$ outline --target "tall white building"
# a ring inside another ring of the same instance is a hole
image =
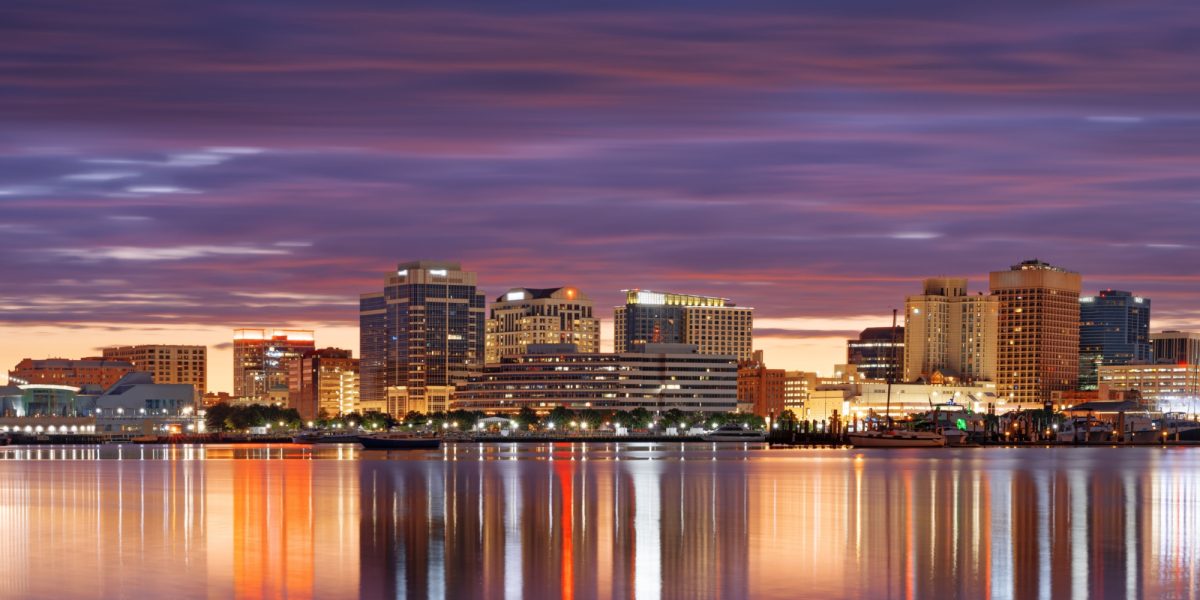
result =
[[[968,295],[966,278],[932,278],[924,281],[923,294],[906,298],[904,381],[931,380],[935,373],[965,381],[994,381],[996,374],[998,297],[986,295]]]
[[[727,298],[635,289],[626,291],[626,305],[614,309],[614,347],[617,352],[631,351],[644,344],[672,343],[693,344],[697,346],[700,354],[733,355],[740,361],[750,361],[753,356],[753,308],[737,306]]]
[[[490,315],[486,325],[486,363],[495,363],[504,357],[524,354],[530,344],[574,344],[581,353],[600,352],[600,322],[593,316],[593,305],[591,299],[574,287],[544,288],[513,288],[495,300],[490,309]]]

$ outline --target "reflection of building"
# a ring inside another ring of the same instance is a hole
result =
[[[1175,331],[1166,331],[1150,335],[1153,357],[1155,362],[1162,362],[1178,364],[1200,364],[1200,333]]]
[[[1200,400],[1200,364],[1152,364],[1104,365],[1099,368],[1099,387],[1103,390],[1135,390],[1139,392],[1142,402],[1166,410],[1180,411],[1194,413]]]
[[[368,402],[388,401],[391,414],[403,414],[402,406],[423,406],[428,411],[443,411],[454,386],[480,371],[484,360],[485,336],[485,296],[476,289],[476,273],[462,270],[458,262],[417,261],[399,264],[395,272],[386,274],[383,292],[363,294],[360,299],[361,400]]]
[[[546,289],[514,288],[497,298],[490,308],[490,316],[486,324],[486,363],[496,362],[502,357],[523,354],[529,344],[553,344],[566,343],[575,344],[580,352],[598,352],[600,344],[599,320],[593,317],[592,300],[572,286]]]
[[[615,308],[615,325],[614,346],[617,353],[635,350],[638,345],[650,343],[695,344],[701,354],[732,355],[743,361],[752,359],[752,346],[753,308],[738,307],[725,298],[712,297],[634,289],[626,291],[626,304]]]
[[[250,329],[236,329],[234,333],[233,359],[234,365],[234,396],[240,401],[251,403],[261,403],[282,404],[288,402],[288,376],[292,362],[298,360],[304,353],[315,349],[314,335],[312,330]]]
[[[857,339],[847,341],[848,364],[856,365],[863,377],[881,380],[898,380],[904,371],[904,348],[905,330],[901,327],[877,327],[864,329]]]
[[[19,362],[8,374],[9,383],[13,385],[34,384],[48,384],[78,387],[92,385],[107,388],[134,369],[130,362],[96,358],[86,358],[77,360],[56,358],[44,359],[26,359]]]
[[[1079,296],[1081,288],[1081,275],[1037,260],[1029,260],[1013,266],[1007,271],[991,272],[990,289],[999,301],[997,372],[996,381],[999,395],[1028,408],[1038,408],[1051,401],[1051,392],[1074,389],[1077,385],[1079,365]]]
[[[639,344],[636,352],[618,353],[579,353],[572,345],[530,346],[528,354],[504,358],[498,363],[488,365],[482,375],[455,392],[454,408],[495,412],[515,412],[524,406],[543,412],[559,406],[577,409],[631,410],[639,407],[652,411],[663,411],[675,408],[686,411],[725,412],[735,410],[737,399],[737,362],[730,356],[699,355],[693,345],[669,344]]]
[[[289,379],[289,407],[296,409],[303,420],[313,420],[323,416],[332,417],[358,410],[359,361],[353,358],[350,350],[327,348],[307,352],[301,359],[293,362]]]
[[[739,404],[748,405],[754,414],[765,417],[778,417],[785,408],[786,384],[786,370],[767,368],[763,359],[763,351],[754,351],[754,360],[739,363],[737,383],[737,396]]]
[[[168,384],[186,384],[193,385],[199,398],[207,392],[206,364],[207,356],[207,347],[200,345],[169,345],[147,344],[143,345],[108,347],[102,350],[105,359],[125,361],[131,363],[135,371],[151,373],[155,383]]]
[[[1080,297],[1080,330],[1079,389],[1094,390],[1098,387],[1098,367],[1105,365],[1118,365],[1151,362],[1152,356],[1149,329],[1151,301],[1125,291],[1103,290],[1097,296]]]
[[[931,380],[935,374],[967,382],[979,380],[993,380],[995,375],[997,311],[997,298],[993,296],[967,294],[967,280],[960,278],[936,278],[925,280],[923,294],[907,297],[905,311],[903,381]]]

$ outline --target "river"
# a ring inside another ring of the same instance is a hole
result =
[[[930,449],[926,450],[774,449],[704,444],[459,445],[432,452],[364,452],[352,446],[105,446],[0,448],[0,597],[9,598],[781,598],[1196,598],[1200,593],[1200,449],[1144,447]]]

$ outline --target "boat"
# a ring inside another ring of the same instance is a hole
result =
[[[700,436],[702,440],[708,442],[761,442],[766,440],[766,432],[759,430],[751,430],[735,424],[725,424],[720,426],[716,429]]]
[[[1157,443],[1180,440],[1189,441],[1195,441],[1200,438],[1200,422],[1188,419],[1183,415],[1175,413],[1167,413],[1158,418],[1153,418],[1147,414],[1125,415],[1122,424],[1123,429],[1120,437],[1123,441],[1137,443]]]
[[[441,440],[433,437],[419,437],[406,433],[383,433],[377,434],[357,436],[357,441],[367,450],[395,450],[436,449],[440,447]]]
[[[160,442],[159,436],[155,435],[144,435],[131,438],[130,442],[137,444],[154,444]]]
[[[346,443],[350,444],[359,443],[359,434],[337,433],[311,431],[301,433],[292,437],[292,442],[296,444],[303,444],[307,445],[318,444],[327,444]]]
[[[896,429],[890,426],[891,418],[890,406],[892,393],[893,375],[889,372],[887,379],[887,395],[884,416],[888,421],[888,428],[881,429],[850,432],[846,437],[850,444],[859,448],[915,448],[944,447],[947,443],[946,436],[936,431],[921,431]],[[897,310],[893,309],[892,333],[894,342],[896,337],[897,319]],[[934,423],[935,427],[939,416],[935,407]],[[893,352],[895,347],[893,343]]]
[[[1100,420],[1094,417],[1082,417],[1069,418],[1059,427],[1055,440],[1060,443],[1108,443],[1114,441],[1114,429],[1113,425]]]
[[[947,443],[947,437],[938,432],[897,430],[885,430],[854,432],[847,434],[848,441],[855,447],[866,448],[891,448],[906,447],[911,448],[944,447]]]

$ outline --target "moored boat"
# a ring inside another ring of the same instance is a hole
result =
[[[712,431],[701,436],[702,441],[715,442],[761,442],[766,440],[766,434],[764,431],[747,429],[741,426],[734,424],[725,424]]]
[[[359,434],[312,432],[305,432],[292,437],[292,442],[296,444],[314,444],[359,443]]]
[[[405,433],[383,433],[377,434],[358,436],[357,441],[366,449],[400,450],[413,449],[438,449],[440,445],[440,439],[431,437],[418,437]]]
[[[847,435],[849,441],[854,447],[869,448],[909,448],[942,447],[946,446],[946,437],[940,433],[927,431],[883,430],[881,431],[870,431],[854,432]]]

